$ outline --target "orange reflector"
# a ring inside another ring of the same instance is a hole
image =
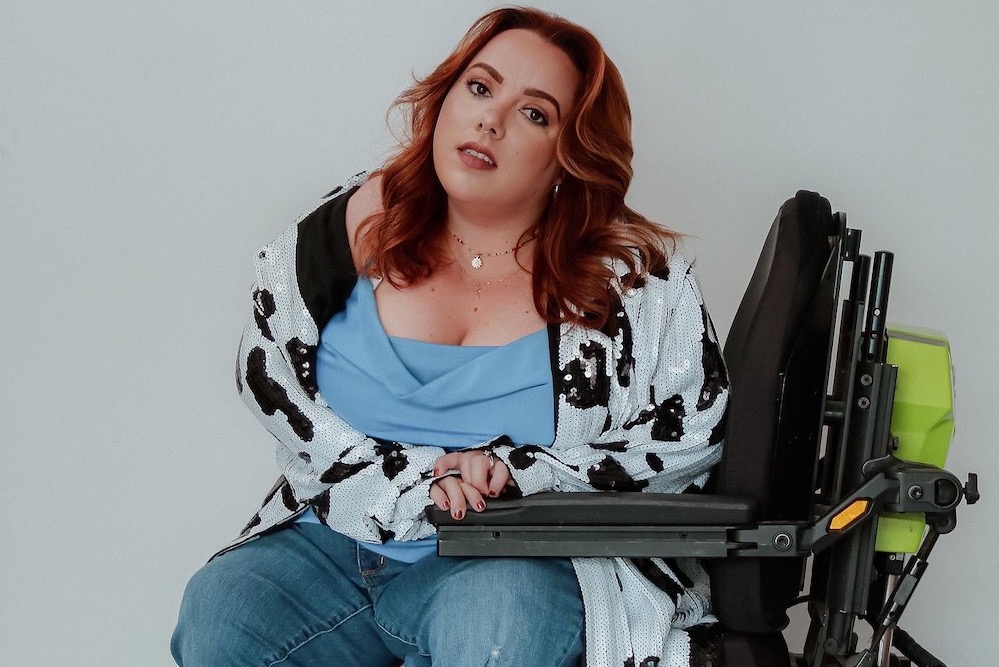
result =
[[[839,531],[846,528],[866,514],[870,503],[869,499],[860,499],[855,501],[834,516],[830,522],[829,527],[829,531]]]

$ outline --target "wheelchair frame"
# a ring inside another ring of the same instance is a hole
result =
[[[767,317],[766,280],[797,280],[795,275],[774,275],[774,253],[779,251],[782,214],[790,204],[809,213],[802,225],[826,225],[820,230],[804,229],[823,250],[808,264],[816,279],[801,312],[791,317],[793,327],[786,352],[769,372],[776,374],[776,419],[765,452],[776,452],[774,477],[795,473],[799,482],[789,491],[796,509],[774,513],[773,505],[790,497],[770,491],[750,492],[723,470],[716,490],[724,494],[582,493],[545,493],[520,499],[493,501],[483,514],[470,513],[460,522],[435,509],[430,519],[438,526],[438,551],[441,556],[632,557],[696,557],[706,559],[712,568],[714,611],[726,629],[759,634],[778,632],[787,623],[786,608],[795,602],[785,593],[763,603],[760,612],[745,611],[744,599],[728,594],[724,583],[742,575],[725,573],[726,563],[789,563],[784,579],[798,580],[794,596],[804,588],[803,559],[814,556],[808,604],[811,622],[802,654],[791,656],[797,667],[919,665],[943,665],[896,626],[924,571],[937,538],[956,527],[956,508],[964,498],[971,505],[978,499],[977,478],[973,473],[963,485],[954,474],[933,465],[903,461],[892,455],[897,443],[890,430],[898,368],[886,362],[888,334],[886,320],[893,254],[879,251],[872,260],[860,252],[861,231],[847,228],[845,214],[828,212],[828,203],[813,193],[801,192],[779,212],[724,349],[727,363],[758,317]],[[916,555],[875,553],[874,546],[880,513],[924,513],[928,529]],[[857,653],[856,619],[867,619],[875,631],[870,645]],[[837,309],[846,263],[852,264],[848,294]],[[726,448],[735,446],[740,439],[730,421]],[[906,658],[901,660],[888,654],[893,644]],[[734,397],[738,397],[739,381],[733,377]]]

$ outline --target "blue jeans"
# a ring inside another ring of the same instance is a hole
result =
[[[213,559],[193,576],[185,592],[170,649],[176,662],[184,667],[244,666],[389,667],[405,660],[406,667],[569,667],[577,664],[583,648],[583,614],[580,590],[570,561],[563,559],[464,559],[430,556],[410,565],[385,558],[322,525],[296,522]]]

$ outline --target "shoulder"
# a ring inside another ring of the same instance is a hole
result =
[[[362,222],[372,215],[379,213],[383,210],[382,199],[382,177],[381,173],[375,173],[363,183],[356,190],[350,197],[347,203],[345,220],[348,240],[355,262],[355,267],[359,272],[364,263],[358,251],[359,241],[358,230]]]
[[[701,288],[691,262],[682,253],[676,252],[670,256],[667,266],[660,271],[655,272],[649,276],[644,297],[646,301],[653,298],[665,306],[671,320],[688,316],[698,321],[702,319],[704,304]]]
[[[302,236],[329,236],[338,227],[342,229],[344,225],[345,209],[352,197],[350,192],[361,189],[369,180],[367,172],[360,172],[331,190],[300,215],[263,249],[291,244],[292,248],[299,243]]]
[[[636,347],[642,349],[658,349],[666,342],[679,336],[684,339],[699,338],[704,326],[704,304],[699,284],[689,261],[682,253],[674,252],[669,258],[667,265],[660,270],[644,274],[636,279],[632,287],[624,286],[621,295],[622,311],[629,318]]]
[[[699,295],[700,290],[690,262],[680,251],[676,250],[669,254],[666,266],[654,271],[646,271],[641,268],[638,277],[632,277],[623,261],[610,261],[617,278],[614,287],[624,297],[639,302],[652,299],[658,300],[670,294],[674,300],[682,293],[691,290]]]
[[[276,238],[258,252],[256,262],[259,285],[292,294],[299,294],[318,323],[341,303],[356,281],[355,265],[345,222],[347,205],[368,180],[368,173],[362,172],[333,189],[291,224]]]

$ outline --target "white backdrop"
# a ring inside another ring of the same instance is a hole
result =
[[[439,61],[489,2],[166,2],[0,0],[0,279],[2,286],[0,437],[4,482],[0,487],[0,651],[9,665],[170,665],[167,644],[184,584],[196,568],[245,524],[275,476],[271,439],[242,406],[233,388],[233,357],[249,303],[253,253],[335,183],[382,160],[391,145],[383,114],[398,91]],[[992,200],[999,178],[997,5],[986,2],[693,3],[647,2],[540,2],[596,31],[624,74],[633,101],[636,177],[628,200],[635,208],[685,233],[719,330],[725,334],[776,208],[799,188],[819,190],[865,232],[865,248],[897,252],[890,319],[944,329],[951,336],[957,372],[959,426],[949,465],[956,473],[982,472],[985,501],[961,513],[959,530],[943,539],[903,624],[951,665],[984,664],[999,583],[988,564],[997,545],[992,490],[999,475],[993,437],[996,224]]]

